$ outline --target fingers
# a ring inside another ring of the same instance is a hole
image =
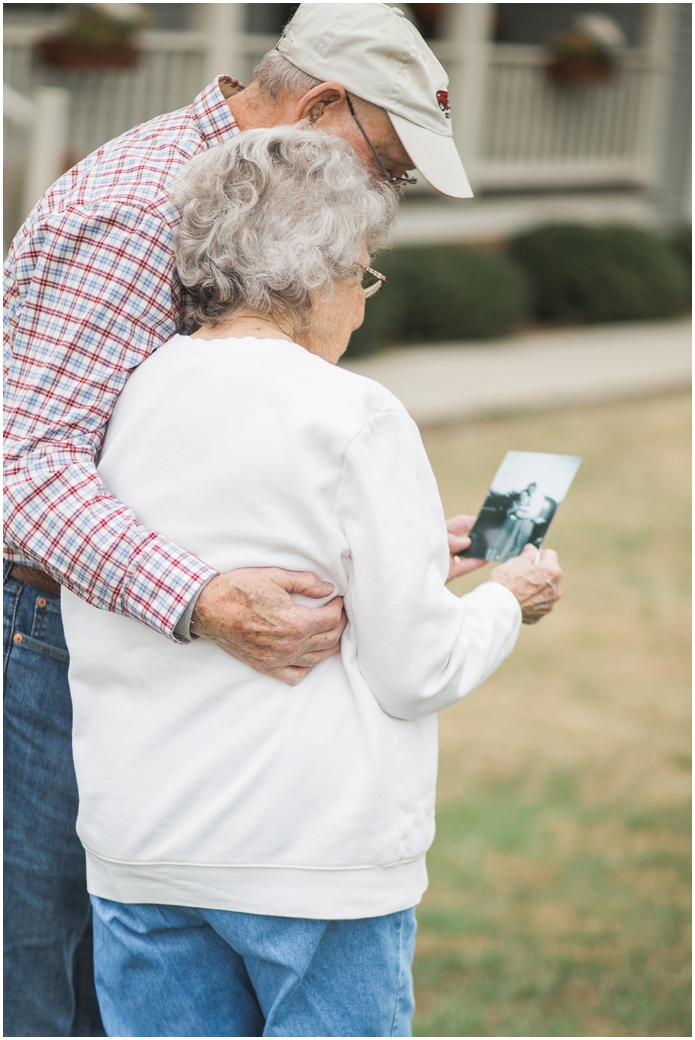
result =
[[[307,663],[310,655],[332,653],[339,647],[341,637],[347,620],[343,618],[340,625],[325,632],[318,633],[302,640],[301,644],[294,648],[294,652],[289,654],[286,663],[294,665],[298,664],[302,665]]]
[[[448,582],[459,576],[472,572],[486,565],[487,561],[471,558],[462,558],[464,559],[451,558],[449,572],[446,581]]]
[[[519,558],[529,559],[536,562],[540,559],[541,555],[540,551],[536,547],[529,543],[530,544],[525,545]]]
[[[527,625],[536,623],[551,612],[556,602],[561,596],[561,592],[559,589],[557,594],[542,602],[536,604],[532,607],[522,607],[522,623]]]
[[[557,554],[553,549],[541,549],[540,554],[541,562],[544,568],[553,576],[553,580],[559,581],[562,577],[562,573]]]
[[[458,556],[471,546],[471,539],[467,536],[475,522],[475,517],[465,514],[459,514],[446,521],[450,559],[449,571],[446,580],[448,582],[459,576],[469,573],[483,566],[487,561],[464,558]]]
[[[471,539],[466,535],[456,535],[449,533],[448,536],[448,544],[450,553],[454,555],[466,548],[471,544]]]
[[[530,544],[525,546],[520,555],[507,561],[493,570],[489,579],[505,585],[516,597],[521,608],[523,624],[535,624],[550,611],[561,596],[560,582],[562,574],[556,553],[552,550],[539,550]]]
[[[473,526],[475,521],[475,517],[463,514],[459,514],[446,521],[446,528],[449,534],[457,536],[467,535]]]
[[[539,550],[538,566],[546,576],[549,582],[556,588],[557,594],[556,598],[559,598],[560,594],[559,583],[562,578],[562,573],[557,554],[554,550],[551,549]]]
[[[332,603],[323,608],[293,607],[291,613],[282,616],[282,627],[267,631],[247,632],[243,641],[239,640],[237,633],[218,632],[207,636],[227,653],[243,661],[255,670],[272,675],[280,668],[313,665],[338,651],[341,637],[347,621],[341,602],[335,608]],[[321,620],[314,617],[319,611],[323,611]]]
[[[469,538],[460,538],[450,535],[448,536],[449,546],[449,551],[450,557],[458,559],[465,550],[469,548],[471,541]]]
[[[521,556],[533,557],[537,562],[541,562],[552,565],[559,565],[558,555],[554,550],[547,548],[538,549],[530,543],[524,546]]]
[[[339,639],[347,621],[343,606],[343,601],[341,597],[336,597],[322,607],[315,608],[300,606],[296,606],[294,614],[294,620],[297,630],[304,633],[306,643],[311,644],[308,649],[323,649],[327,644],[326,639],[336,634]]]
[[[275,675],[295,685],[310,668],[338,651],[341,636],[347,622],[341,597],[336,597],[323,606],[314,608],[293,603],[290,593],[304,594],[313,598],[329,596],[336,591],[334,585],[321,580],[311,573],[286,571],[279,568],[242,568],[214,577],[198,596],[191,625],[192,633],[215,643],[225,652],[264,674]]]
[[[337,640],[323,650],[308,651],[293,658],[290,663],[279,665],[276,653],[266,653],[264,660],[259,649],[253,654],[243,652],[238,646],[222,639],[213,640],[221,650],[251,667],[254,671],[279,678],[283,681],[289,681],[294,677],[296,681],[289,684],[295,685],[311,668],[332,656],[340,652],[340,633]],[[304,674],[297,678],[299,671]]]
[[[250,656],[239,653],[238,648],[222,642],[216,642],[220,648],[231,656],[241,660],[248,665],[255,671],[277,678],[291,685],[295,685],[315,666],[340,652],[340,641],[339,636],[337,642],[324,650],[307,652],[298,656],[292,663],[280,666],[274,661],[263,662],[256,656]]]
[[[293,662],[293,666],[309,669],[340,652],[340,641],[338,640],[332,647],[319,651],[309,651],[301,655]]]
[[[553,549],[538,549],[531,544],[527,544],[524,548],[518,559],[527,559],[543,569],[551,580],[559,580],[562,575],[557,554]]]
[[[272,580],[287,592],[304,595],[314,598],[322,598],[329,595],[335,590],[335,586],[331,583],[323,581],[310,572],[302,572],[286,571],[279,568],[270,568]]]
[[[308,667],[304,668],[293,666],[288,666],[269,673],[281,681],[291,686],[296,686],[305,676],[311,669]]]

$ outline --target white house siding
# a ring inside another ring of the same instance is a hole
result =
[[[678,222],[688,207],[690,4],[450,4],[445,6],[441,37],[430,42],[450,74],[455,134],[479,200],[461,207],[472,214],[477,204],[500,193],[522,199],[532,222],[532,208],[563,193],[563,214],[572,211],[571,197],[601,191],[622,192],[622,212],[645,211],[645,199],[656,200],[656,210],[668,223]],[[34,62],[33,45],[66,5],[5,5],[16,10],[5,33],[4,80],[28,98],[44,85],[68,88],[71,99],[65,168],[133,125],[187,104],[217,72],[228,71],[247,79],[257,59],[276,43],[278,33],[293,4],[152,4],[157,26],[141,36],[142,60],[136,69],[79,72],[47,69]],[[544,42],[581,11],[599,9],[616,17],[629,40],[614,81],[578,88],[558,87],[546,78]],[[27,155],[12,130],[6,155],[6,232],[12,234],[25,215],[17,201]],[[428,195],[426,184],[412,191],[404,215]]]

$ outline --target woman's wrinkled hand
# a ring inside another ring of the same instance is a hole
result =
[[[521,607],[523,624],[534,624],[549,613],[562,594],[560,586],[562,573],[555,550],[547,549],[539,549],[528,543],[521,554],[496,567],[490,575],[490,581],[505,585],[516,597]]]

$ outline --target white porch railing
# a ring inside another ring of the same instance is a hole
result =
[[[625,52],[613,79],[587,86],[553,84],[545,71],[546,55],[541,47],[499,45],[493,48],[487,76],[478,159],[476,166],[478,185],[492,188],[547,187],[617,183],[648,184],[653,177],[652,130],[652,105],[659,75],[642,51]]]
[[[4,73],[6,81],[25,95],[40,85],[57,85],[69,91],[71,100],[68,132],[71,161],[76,162],[107,141],[135,125],[167,111],[171,111],[189,103],[205,83],[204,69],[205,39],[202,34],[169,32],[150,33],[143,41],[143,57],[137,68],[125,70],[114,69],[81,71],[48,69],[37,65],[33,59],[33,49],[38,33],[32,26],[31,30],[6,29],[4,51]]]
[[[454,130],[475,189],[571,188],[584,186],[648,185],[653,179],[661,70],[657,44],[672,5],[650,4],[654,26],[647,49],[626,51],[614,80],[589,86],[565,87],[551,83],[546,74],[543,48],[489,44],[492,4],[451,4],[448,38],[432,45],[450,73]],[[72,164],[123,131],[158,114],[186,105],[217,72],[227,71],[247,79],[257,59],[277,42],[276,38],[244,33],[244,4],[200,4],[201,32],[148,32],[141,36],[142,60],[134,70],[68,71],[42,68],[32,59],[33,44],[46,32],[46,26],[9,26],[5,32],[5,80],[24,96],[48,86],[66,89],[70,96],[68,127],[69,160]]]
[[[188,105],[195,96],[216,74],[225,71],[246,79],[258,59],[278,42],[276,36],[242,34],[236,37],[232,54],[228,58],[223,47],[213,45],[216,41],[206,32],[159,31],[143,33],[138,41],[143,55],[137,68],[124,70],[115,69],[80,71],[50,69],[37,65],[33,58],[34,45],[46,31],[40,27],[8,26],[4,34],[4,78],[14,89],[27,96],[43,85],[59,86],[69,91],[71,96],[68,133],[72,160],[76,162],[104,143],[135,125],[162,113]],[[243,5],[206,5],[210,7],[231,7]]]

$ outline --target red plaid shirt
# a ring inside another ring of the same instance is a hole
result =
[[[190,301],[174,273],[172,250],[173,215],[166,190],[172,179],[191,157],[232,137],[238,130],[216,80],[188,107],[144,123],[103,146],[63,176],[40,200],[14,239],[6,263],[6,464],[5,557],[40,566],[92,605],[137,619],[172,638],[176,623],[193,597],[216,572],[203,562],[139,524],[132,510],[111,496],[97,475],[96,464],[108,420],[129,373],[157,348],[186,326]]]

